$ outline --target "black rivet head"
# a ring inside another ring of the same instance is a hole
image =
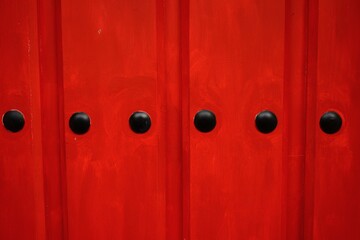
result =
[[[260,132],[266,134],[270,133],[276,129],[278,123],[276,115],[273,112],[269,111],[265,110],[267,111],[263,111],[257,114],[255,121],[256,127]]]
[[[320,120],[320,127],[322,130],[324,132],[328,134],[333,134],[339,131],[342,125],[342,119],[338,113],[331,111],[330,111],[323,114]]]
[[[76,134],[80,134],[78,135],[84,134],[89,131],[90,125],[90,118],[86,113],[82,112],[77,112],[72,115],[69,121],[69,125],[71,130]]]
[[[150,117],[146,112],[142,112],[138,111],[139,112],[134,112],[129,119],[129,124],[132,131],[138,134],[143,134],[147,132],[150,129],[151,125],[151,121]]]
[[[22,130],[25,124],[25,120],[23,114],[20,112],[16,110],[10,110],[3,115],[2,121],[5,128],[10,131],[14,133],[18,132]]]
[[[194,119],[194,124],[198,131],[205,133],[212,131],[215,128],[216,124],[216,117],[214,113],[208,110],[202,110],[198,112],[197,112]]]

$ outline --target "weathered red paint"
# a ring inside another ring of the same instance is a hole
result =
[[[24,1],[0,1],[0,113],[1,119],[5,112],[11,109],[16,109],[24,114],[26,122],[23,130],[16,134],[6,130],[1,123],[0,134],[0,230],[0,239],[45,239],[44,193],[43,184],[42,139],[41,134],[42,130],[41,121],[39,67],[39,59],[37,27],[37,7],[34,1]]]
[[[317,37],[317,42],[311,42],[316,46],[308,49],[314,50],[311,54],[317,54],[316,71],[312,70],[313,75],[308,89],[312,94],[308,104],[310,115],[308,126],[316,126],[309,134],[312,139],[307,143],[308,155],[307,162],[311,162],[312,169],[306,172],[313,175],[308,185],[311,192],[307,192],[312,202],[312,235],[313,239],[360,239],[360,189],[357,185],[360,181],[360,155],[359,140],[360,127],[358,120],[360,116],[358,109],[360,101],[360,86],[359,82],[360,76],[360,47],[359,43],[360,39],[359,17],[360,1],[352,1],[320,0],[317,10],[317,33],[313,32],[311,38]],[[343,118],[343,126],[339,133],[329,136],[318,130],[319,119],[322,114],[329,110],[337,110]]]
[[[193,126],[190,130],[190,239],[280,239],[281,235],[282,190],[283,106],[284,50],[284,2],[264,1],[260,4],[253,1],[242,1],[232,0],[226,1],[190,1],[190,87],[190,119],[200,109],[211,109],[217,116],[217,126],[213,132],[206,134],[199,133]],[[254,126],[255,115],[265,109],[271,109],[279,118],[279,126],[273,133],[266,135],[259,133]]]
[[[112,0],[77,1],[70,0],[0,1],[0,115],[13,108],[23,112],[26,121],[25,128],[20,133],[12,133],[0,127],[0,239],[154,239],[158,240],[183,239],[191,240],[240,239],[360,239],[360,198],[359,128],[358,119],[360,64],[360,2],[353,0],[266,0],[260,1],[238,0],[157,0],[151,1],[129,0],[116,1]],[[343,126],[339,133],[328,135],[319,130],[319,120],[322,114],[330,109],[339,112],[343,119]],[[200,109],[209,109],[217,115],[217,126],[211,133],[201,133],[194,128],[193,117]],[[258,133],[254,123],[255,114],[263,110],[272,110],[277,116],[279,123],[275,131],[269,134]],[[150,114],[152,122],[150,131],[142,135],[135,134],[129,129],[128,120],[133,111],[143,110]],[[76,111],[86,112],[91,118],[90,131],[84,135],[74,135],[68,126],[69,117]]]

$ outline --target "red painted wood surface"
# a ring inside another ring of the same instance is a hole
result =
[[[158,79],[158,63],[156,13],[157,6],[155,1],[88,1],[62,1],[62,40],[65,125],[73,112],[84,111],[91,116],[91,128],[88,134],[81,136],[74,135],[68,128],[65,132],[67,199],[68,219],[68,235],[70,239],[166,239],[166,160],[165,156],[166,146],[164,135],[163,104],[164,87],[161,81],[165,79]],[[131,114],[137,110],[147,111],[152,118],[152,127],[146,135],[136,135],[130,130],[128,120]]]
[[[0,2],[0,115],[11,109],[19,109],[25,116],[26,126],[20,133],[12,133],[0,127],[0,239],[185,239],[190,240],[235,239],[345,239],[360,240],[360,194],[358,186],[360,179],[358,125],[360,45],[360,3],[354,0],[266,0],[260,1],[238,0],[161,0],[151,1],[129,0],[60,1],[50,0],[16,0]],[[344,125],[338,134],[329,135],[322,132],[319,126],[320,115],[329,110],[340,112]],[[202,133],[196,130],[193,123],[194,114],[203,108],[213,111],[217,118],[217,127],[211,133]],[[278,117],[278,127],[271,134],[262,134],[255,129],[254,118],[261,110],[272,110]],[[130,131],[128,120],[131,114],[139,109],[151,115],[152,125],[150,131],[141,136]],[[91,119],[90,131],[83,135],[75,135],[68,126],[69,116],[78,111],[87,112]]]
[[[282,191],[283,107],[284,46],[284,1],[264,1],[260,4],[253,1],[230,1],[204,0],[202,1],[190,1],[190,41],[189,49],[190,65],[190,120],[200,109],[210,109],[216,114],[218,123],[213,132],[206,134],[201,133],[191,126],[190,133],[190,239],[281,239],[281,233]],[[261,134],[255,129],[254,120],[256,114],[265,109],[273,110],[279,120],[279,126],[276,131],[268,135]]]
[[[312,214],[312,239],[360,239],[360,189],[357,185],[360,181],[360,158],[359,139],[360,127],[358,121],[360,115],[358,108],[360,101],[359,91],[360,67],[360,30],[359,26],[360,20],[360,2],[347,0],[343,1],[330,0],[330,1],[321,0],[315,13],[318,19],[317,26],[317,32],[313,32],[311,38],[317,37],[317,43],[312,42],[313,46],[309,49],[313,50],[312,54],[317,54],[316,71],[311,70],[313,75],[309,86],[310,98],[308,106],[310,114],[309,126],[316,125],[309,133],[310,140],[307,146],[308,150],[308,161],[311,168],[307,171],[313,181],[308,184],[308,194],[312,202],[310,210]],[[343,127],[339,133],[329,136],[318,130],[318,122],[321,115],[328,110],[336,110],[343,117]]]
[[[45,228],[43,172],[42,145],[41,109],[40,104],[39,57],[37,26],[37,6],[35,1],[0,1],[0,113],[1,118],[7,110],[16,109],[24,114],[26,123],[22,131],[15,134],[5,129],[1,123],[0,134],[0,239],[45,239]]]

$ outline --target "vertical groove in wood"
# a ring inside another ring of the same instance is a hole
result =
[[[182,239],[186,240],[190,240],[190,151],[190,121],[189,123],[190,115],[190,101],[189,97],[190,85],[189,81],[190,76],[190,72],[189,41],[190,41],[189,34],[189,0],[180,0],[180,53],[181,61],[180,59],[181,73],[181,87],[180,85],[181,93],[181,125],[182,131],[181,135],[182,143],[181,155],[182,159],[182,191],[183,217],[182,221],[183,229],[183,234]]]
[[[307,106],[306,135],[305,164],[304,200],[304,239],[309,240],[313,240],[313,228],[314,220],[313,222],[314,210],[314,192],[315,170],[315,134],[317,130],[318,124],[316,117],[316,108],[317,104],[316,97],[317,66],[318,50],[318,15],[319,1],[315,0],[313,1],[309,1],[308,10],[308,19],[306,24],[308,28],[307,43],[308,44],[307,51],[307,74],[306,78],[307,100]]]
[[[285,3],[285,47],[284,100],[284,133],[283,182],[283,201],[285,209],[282,215],[283,227],[283,239],[290,239],[297,240],[304,239],[304,190],[306,127],[306,75],[307,53],[307,22],[308,0],[287,0]]]
[[[62,59],[61,36],[61,2],[54,0],[50,1],[38,0],[38,7],[39,45],[39,58],[41,89],[41,100],[42,136],[44,167],[44,187],[45,201],[46,231],[47,239],[55,240],[56,239],[67,239],[66,228],[67,217],[66,196],[65,157],[64,152],[65,145],[64,140],[63,86],[62,81]]]
[[[179,90],[180,84],[180,70],[179,59],[180,61],[179,50],[179,4],[178,0],[170,1],[159,0],[157,3],[157,31],[158,63],[158,91],[157,96],[162,106],[163,111],[161,111],[162,116],[158,116],[163,120],[164,124],[160,138],[164,139],[161,144],[161,148],[163,152],[160,153],[165,160],[166,170],[166,192],[165,196],[166,200],[166,235],[165,239],[181,239],[181,221],[182,217],[181,192],[181,157],[180,153],[181,141],[181,122],[179,121],[180,115],[180,94]]]

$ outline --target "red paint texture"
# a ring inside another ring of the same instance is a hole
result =
[[[145,1],[136,0],[46,1],[13,0],[0,2],[0,115],[11,109],[19,109],[25,116],[26,126],[20,133],[12,133],[0,127],[0,239],[78,239],[173,240],[308,239],[360,239],[360,202],[359,124],[360,114],[357,108],[360,103],[359,65],[360,61],[360,2],[353,0],[265,0],[261,1],[239,0],[167,0]],[[339,112],[343,119],[343,128],[333,136],[320,131],[319,120],[322,114],[330,109]],[[217,118],[217,127],[211,133],[200,133],[193,125],[193,116],[201,109],[213,110]],[[271,134],[261,134],[255,127],[254,118],[261,110],[270,110],[278,116],[278,127]],[[151,117],[152,125],[149,132],[141,135],[131,132],[128,121],[130,115],[137,110],[146,111]],[[86,112],[91,118],[90,132],[76,136],[68,126],[69,116],[78,111]]]

